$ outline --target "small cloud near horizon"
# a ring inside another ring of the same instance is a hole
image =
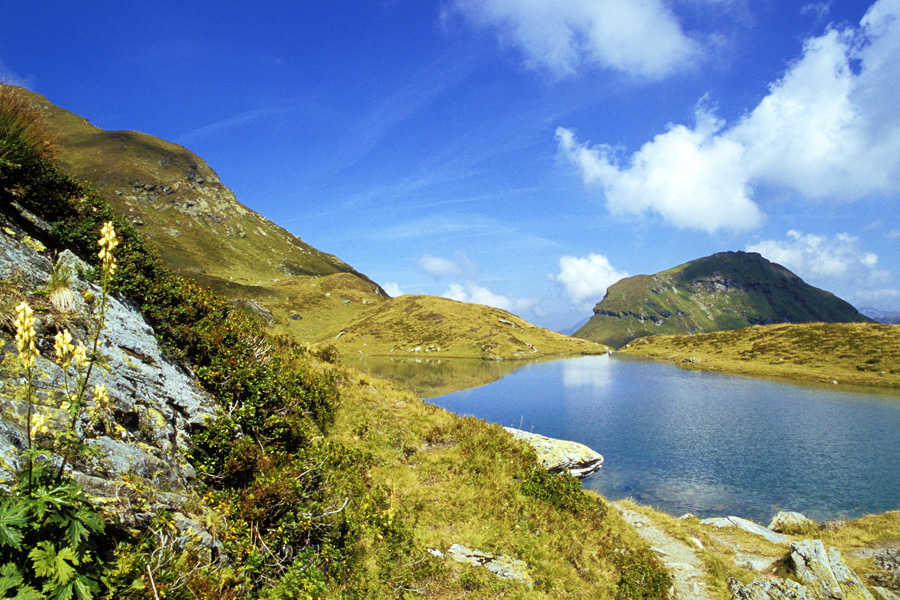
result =
[[[469,282],[465,284],[451,284],[441,296],[462,302],[486,305],[501,309],[516,314],[535,309],[538,303],[537,298],[524,299],[510,298],[506,296],[493,293],[489,289],[474,282]]]
[[[388,282],[381,286],[384,291],[392,298],[400,296],[405,295],[405,291],[404,293],[396,282]]]
[[[421,271],[437,280],[444,278],[458,276],[472,273],[476,270],[475,266],[467,256],[461,252],[457,252],[454,260],[433,256],[426,253],[421,258],[416,261],[416,267]]]
[[[766,240],[746,246],[746,250],[759,253],[770,261],[780,264],[792,271],[804,279],[826,282],[844,287],[850,286],[861,288],[885,283],[890,280],[890,273],[878,267],[878,256],[874,253],[863,250],[859,245],[859,238],[845,233],[840,233],[832,237],[815,234],[806,234],[797,230],[789,230],[786,240]]]

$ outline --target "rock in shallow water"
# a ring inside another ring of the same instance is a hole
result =
[[[505,429],[517,439],[521,439],[528,442],[535,450],[543,466],[549,471],[557,473],[565,471],[578,478],[584,478],[600,469],[603,463],[603,456],[586,446],[572,441],[559,440],[509,427],[505,427]]]

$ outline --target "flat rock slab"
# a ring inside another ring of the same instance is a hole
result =
[[[461,544],[455,543],[447,550],[446,557],[456,561],[478,567],[482,566],[501,578],[526,584],[530,587],[533,586],[533,581],[528,572],[527,564],[523,561],[504,555],[496,555],[478,550],[470,549]],[[444,559],[445,555],[436,549],[428,549],[430,554]]]
[[[758,524],[743,518],[734,516],[705,519],[700,521],[701,524],[710,525],[717,528],[736,527],[749,532],[760,536],[775,544],[787,544],[791,541],[788,536],[774,532]]]
[[[585,445],[575,442],[551,438],[541,435],[505,426],[505,429],[517,439],[521,439],[528,442],[535,450],[543,466],[549,471],[558,473],[565,471],[578,478],[584,478],[601,468],[604,457]]]

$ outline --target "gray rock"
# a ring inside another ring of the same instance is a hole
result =
[[[802,540],[791,544],[791,558],[797,578],[810,589],[813,598],[824,600],[834,599],[853,600],[874,600],[859,578],[844,562],[838,551],[834,548],[826,549],[821,540]]]
[[[167,359],[161,352],[152,329],[134,307],[117,298],[110,298],[105,325],[100,336],[99,349],[105,360],[105,368],[93,368],[90,385],[105,385],[112,403],[107,423],[92,422],[85,416],[76,423],[76,429],[85,439],[86,443],[99,451],[97,456],[69,467],[71,474],[84,483],[86,492],[114,500],[118,487],[105,485],[102,481],[114,481],[126,474],[138,476],[153,488],[154,493],[170,492],[183,493],[197,477],[184,455],[190,447],[190,431],[216,417],[217,403],[200,388],[192,375]],[[91,304],[83,302],[74,304],[76,311],[58,315],[51,311],[37,315],[38,347],[41,353],[36,362],[35,376],[36,402],[41,411],[56,421],[58,427],[67,426],[51,398],[60,394],[65,378],[64,370],[53,361],[54,355],[52,334],[60,327],[69,329],[76,340],[88,341]],[[16,392],[18,373],[11,370],[4,375],[0,389],[0,469],[0,479],[9,478],[18,466],[19,452],[25,445],[24,419],[25,405]],[[4,231],[0,236],[0,273],[29,290],[48,282],[53,266],[51,261]],[[71,289],[79,299],[88,291],[99,299],[100,289],[75,275]],[[89,267],[68,251],[57,258],[77,273],[91,271]],[[11,336],[2,332],[0,340],[4,353],[16,354]],[[69,371],[70,382],[75,371]]]
[[[717,528],[736,527],[763,537],[773,543],[778,544],[787,544],[790,540],[787,536],[777,533],[765,528],[760,525],[748,520],[734,516],[720,518],[713,518],[701,520],[701,524],[710,525]]]
[[[767,578],[753,581],[749,584],[742,584],[734,579],[729,579],[728,584],[733,600],[816,600],[815,596],[810,596],[808,589],[794,581],[780,578]]]
[[[586,446],[575,442],[559,440],[509,427],[504,427],[515,439],[521,439],[529,443],[536,451],[539,459],[544,467],[551,472],[561,472],[566,471],[577,478],[583,478],[600,469],[603,463],[603,456]]]
[[[504,555],[497,556],[483,551],[469,549],[461,544],[454,543],[446,553],[447,557],[459,562],[465,563],[475,566],[483,566],[498,577],[522,583],[530,587],[534,584],[528,572],[527,564],[523,561]],[[444,555],[438,549],[428,549],[429,553],[442,558]]]
[[[812,529],[817,527],[817,523],[798,512],[788,511],[780,511],[773,518],[768,527],[770,530],[781,533],[803,532],[801,531]]]
[[[871,588],[874,597],[878,600],[900,600],[900,596],[897,595],[891,591],[883,587],[876,586]]]

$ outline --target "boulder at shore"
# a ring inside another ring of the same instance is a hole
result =
[[[604,460],[603,456],[586,446],[572,441],[559,440],[509,427],[504,428],[517,439],[521,439],[529,443],[536,451],[539,459],[544,467],[549,471],[557,473],[565,471],[578,478],[584,478],[600,469]]]

